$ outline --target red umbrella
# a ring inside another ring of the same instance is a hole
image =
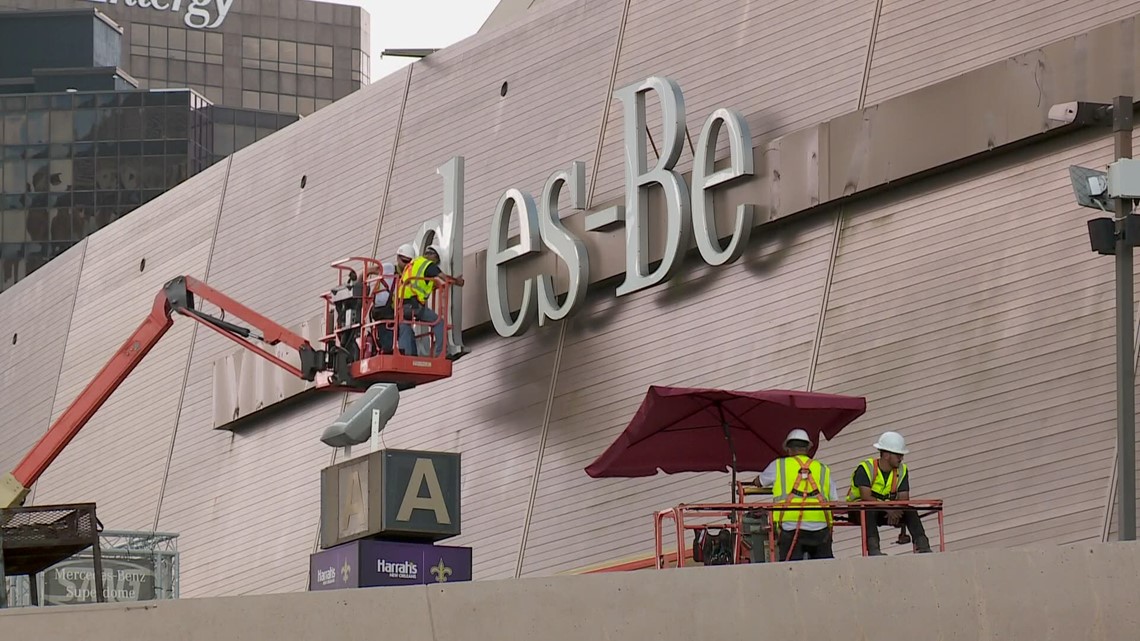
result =
[[[829,440],[866,411],[866,399],[862,397],[785,390],[745,391],[650,386],[641,406],[625,430],[585,471],[591,478],[653,476],[660,470],[666,473],[717,471],[732,471],[734,496],[737,471],[763,471],[771,461],[783,456],[783,440],[790,429],[803,428],[812,439],[814,455],[822,436]]]

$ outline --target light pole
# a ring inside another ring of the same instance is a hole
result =
[[[1136,181],[1140,179],[1140,167],[1132,159],[1133,101],[1132,96],[1117,96],[1111,104],[1078,102],[1055,105],[1049,111],[1049,119],[1079,126],[1112,126],[1114,138],[1114,160],[1107,173],[1080,167],[1070,167],[1070,173],[1079,205],[1107,211],[1107,200],[1113,200],[1114,219],[1100,218],[1087,221],[1093,252],[1115,256],[1116,350],[1116,391],[1119,521],[1118,540],[1129,541],[1136,540],[1135,392],[1133,247],[1140,242],[1140,218],[1131,213],[1133,199],[1140,195]]]
[[[1118,539],[1124,541],[1136,540],[1136,514],[1135,416],[1134,327],[1133,239],[1126,238],[1126,225],[1131,207],[1131,199],[1115,198],[1116,266],[1117,420],[1118,424],[1119,518]],[[1113,105],[1114,157],[1118,160],[1132,157],[1133,103],[1131,96],[1117,96]]]

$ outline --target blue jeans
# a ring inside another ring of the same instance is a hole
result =
[[[444,324],[438,321],[439,317],[433,310],[425,306],[421,306],[415,309],[405,308],[404,313],[404,322],[400,324],[398,341],[401,354],[406,355],[417,355],[415,331],[409,321],[413,319],[427,323],[437,322],[431,327],[434,335],[434,356],[439,356],[442,350],[444,338]]]

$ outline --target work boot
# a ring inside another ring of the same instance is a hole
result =
[[[884,556],[885,554],[881,552],[879,539],[870,539],[870,537],[867,541],[868,556]]]
[[[917,553],[932,553],[928,537],[924,536],[914,536],[914,542]]]

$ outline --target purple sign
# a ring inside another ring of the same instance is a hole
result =
[[[367,540],[357,540],[313,554],[310,558],[310,591],[363,587],[417,585],[472,580],[472,549],[467,547],[447,546],[418,543]]]

